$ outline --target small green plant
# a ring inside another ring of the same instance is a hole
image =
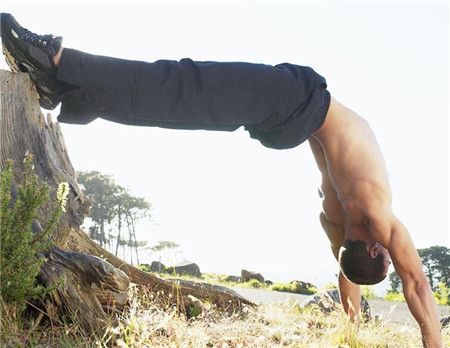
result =
[[[433,292],[436,302],[439,305],[450,305],[450,288],[445,285],[447,284],[444,283],[440,283],[437,288],[435,292]]]
[[[11,311],[20,314],[26,306],[27,301],[47,294],[51,290],[35,283],[40,267],[45,261],[44,252],[53,246],[51,236],[57,225],[60,215],[65,209],[68,191],[68,186],[65,182],[58,187],[56,204],[42,230],[33,232],[31,227],[32,223],[37,217],[39,208],[47,203],[49,199],[49,189],[47,185],[39,183],[33,167],[33,157],[28,153],[24,160],[24,171],[22,180],[17,187],[17,196],[15,200],[11,198],[13,170],[13,162],[8,160],[1,174],[0,189],[0,216],[1,238],[0,263],[1,295],[2,303],[7,303]]]
[[[191,306],[193,307],[189,307],[189,318],[195,318],[201,315],[202,313],[202,308],[198,306]]]

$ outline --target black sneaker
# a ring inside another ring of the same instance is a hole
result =
[[[51,35],[38,35],[20,26],[11,14],[5,13],[1,13],[1,28],[2,48],[7,62],[11,69],[16,72],[28,72],[31,78],[36,84],[40,104],[43,108],[53,110],[59,103],[59,88],[56,79],[57,68],[54,63],[54,57],[58,52],[62,44],[62,37],[54,37]]]

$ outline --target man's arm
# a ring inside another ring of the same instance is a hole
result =
[[[404,295],[409,308],[412,314],[420,326],[424,347],[442,347],[442,336],[440,330],[440,326],[439,317],[436,304],[430,287],[427,279],[423,271],[421,260],[406,228],[396,217],[393,217],[390,238],[386,238],[386,234],[381,232],[385,223],[373,223],[373,233],[375,238],[389,250],[395,269],[402,281]]]
[[[351,282],[343,275],[342,271],[339,271],[338,279],[339,291],[342,305],[345,311],[353,320],[357,319],[360,312],[361,296],[360,286]],[[330,222],[323,211],[320,215],[320,220],[322,227],[330,241],[332,252],[338,262],[338,256],[339,250],[343,243],[345,234],[343,226]]]

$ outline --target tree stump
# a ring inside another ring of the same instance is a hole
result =
[[[165,303],[177,305],[182,312],[189,313],[189,308],[194,305],[193,297],[201,301],[208,301],[216,304],[218,308],[228,311],[238,310],[244,305],[254,305],[235,292],[224,287],[201,283],[185,281],[168,281],[142,271],[116,257],[95,243],[80,227],[89,211],[90,204],[78,186],[75,171],[70,161],[59,124],[52,121],[50,113],[46,120],[41,112],[35,87],[27,73],[17,73],[0,70],[1,104],[1,148],[0,169],[8,159],[14,160],[14,180],[20,181],[23,170],[23,160],[27,151],[33,155],[35,171],[41,181],[50,185],[51,197],[55,197],[56,190],[59,183],[68,181],[70,189],[66,210],[53,237],[57,247],[48,253],[46,262],[41,269],[40,280],[47,285],[54,285],[62,278],[67,280],[63,286],[53,293],[46,309],[55,317],[66,313],[75,314],[86,329],[106,323],[110,311],[125,305],[127,301],[127,292],[130,282],[145,286],[164,298]],[[45,220],[51,209],[51,205],[43,209],[40,219]],[[40,228],[38,223],[34,228]]]

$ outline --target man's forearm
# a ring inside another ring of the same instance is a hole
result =
[[[442,347],[442,338],[440,330],[440,324],[436,304],[432,292],[425,277],[421,281],[407,280],[403,281],[403,290],[409,309],[419,325],[421,330],[423,343],[424,347]]]
[[[402,281],[404,295],[411,313],[419,324],[422,334],[424,347],[442,347],[442,338],[440,330],[440,324],[437,310],[437,306],[427,279],[423,271],[422,263],[410,236],[407,230],[399,220],[394,216],[392,232],[388,242],[388,248],[396,270]]]
[[[350,317],[352,319],[356,319],[360,312],[361,297],[360,286],[349,281],[345,277],[340,270],[338,279],[341,302],[345,311]]]

